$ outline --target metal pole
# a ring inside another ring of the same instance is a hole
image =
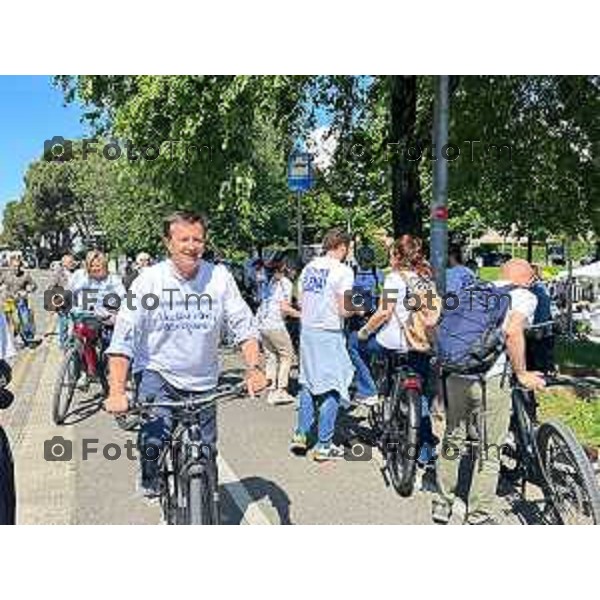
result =
[[[568,341],[572,341],[574,337],[573,333],[573,291],[574,293],[573,284],[573,268],[570,239],[567,243],[568,278],[567,281],[567,328]]]
[[[444,294],[446,287],[446,274],[448,243],[447,210],[447,181],[448,177],[447,162],[443,157],[442,148],[448,144],[448,114],[449,110],[448,85],[448,76],[443,75],[436,78],[436,83],[434,113],[434,147],[436,151],[433,172],[433,196],[431,210],[431,262],[435,275],[438,293]]]
[[[297,191],[297,236],[298,258],[301,263],[303,261],[302,246],[302,209],[301,205],[302,195],[302,191]]]

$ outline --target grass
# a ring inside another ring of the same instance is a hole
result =
[[[600,447],[600,400],[591,401],[578,398],[574,392],[566,389],[560,389],[554,388],[536,394],[539,404],[539,417],[541,422],[550,419],[557,419],[572,429],[580,443],[587,446]]]
[[[555,350],[555,359],[558,365],[562,367],[587,367],[600,371],[600,344],[589,341],[579,341],[569,342],[565,340],[559,340],[556,345]]]
[[[565,388],[552,388],[537,394],[540,410],[540,420],[555,418],[569,426],[582,444],[594,447],[600,447],[600,398],[588,398],[577,395],[573,389]],[[569,342],[565,340],[558,340],[555,349],[555,360],[562,372],[567,368],[581,368],[590,370],[589,375],[600,375],[600,344],[587,341],[579,341]]]
[[[481,267],[479,270],[479,274],[480,278],[486,281],[494,281],[500,278],[500,267]],[[547,281],[555,277],[560,272],[567,267],[547,266],[543,266],[543,277],[545,281]]]

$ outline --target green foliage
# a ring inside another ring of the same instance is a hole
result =
[[[53,235],[60,244],[66,227],[73,225],[83,234],[97,227],[105,231],[110,247],[128,252],[159,247],[162,214],[174,209],[194,208],[210,216],[213,243],[225,256],[272,244],[295,244],[295,199],[287,190],[285,177],[287,156],[296,140],[306,140],[327,114],[327,135],[336,142],[330,166],[318,172],[316,186],[302,201],[306,243],[316,242],[328,227],[346,223],[349,209],[355,234],[374,240],[404,219],[414,222],[402,209],[425,215],[432,196],[431,144],[434,77],[402,78],[374,76],[60,76],[56,78],[68,101],[82,102],[98,137],[130,144],[132,160],[107,161],[99,156],[62,163],[35,162],[29,170],[21,225],[17,225],[13,209],[8,209],[6,239]],[[515,224],[519,233],[544,242],[550,234],[574,239],[593,228],[600,233],[598,156],[600,133],[599,77],[477,77],[451,77],[450,141],[461,146],[460,158],[449,163],[450,229],[474,239],[489,227],[506,232]],[[420,144],[424,152],[416,164],[396,155],[408,149],[398,145],[391,132],[401,132],[403,144]],[[390,106],[405,106],[409,123],[393,118]],[[150,160],[139,155],[155,148]],[[510,143],[510,154],[497,147]]]
[[[596,369],[600,372],[600,344],[589,341],[578,341],[570,342],[561,340],[556,346],[555,353],[555,360],[559,366],[576,367],[588,367]]]
[[[541,420],[558,419],[573,430],[577,438],[582,444],[600,448],[600,400],[591,401],[579,398],[569,391],[560,391],[548,390],[537,394],[539,405],[539,416]]]

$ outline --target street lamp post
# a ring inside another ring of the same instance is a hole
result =
[[[448,89],[448,76],[441,75],[436,78],[434,117],[434,147],[438,150],[433,170],[433,196],[431,210],[431,262],[435,272],[437,291],[441,294],[445,294],[447,256],[448,236],[447,180],[448,174],[447,163],[442,154],[442,148],[448,144],[448,114],[449,110]]]

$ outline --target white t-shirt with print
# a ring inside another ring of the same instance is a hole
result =
[[[352,269],[338,260],[328,256],[314,258],[302,271],[299,283],[299,291],[301,295],[301,326],[307,328],[338,331],[343,329],[343,317],[339,315],[338,304],[338,296],[343,296],[345,292],[352,290],[354,277]]]
[[[383,289],[382,301],[384,309],[386,300],[391,301],[396,301],[394,309],[389,319],[381,328],[376,335],[376,341],[385,348],[404,352],[408,351],[408,347],[404,331],[404,323],[408,320],[410,313],[406,306],[404,301],[407,294],[407,285],[405,279],[397,272],[391,272],[385,279]],[[418,275],[406,272],[406,276],[409,282],[418,281]]]
[[[266,290],[265,297],[257,312],[257,316],[260,330],[281,330],[285,329],[285,322],[281,310],[281,301],[291,302],[293,288],[292,283],[288,278],[284,277],[278,280],[274,276],[270,281]]]
[[[133,371],[153,370],[159,373],[174,387],[188,391],[206,391],[216,387],[220,369],[218,349],[224,324],[234,334],[235,344],[258,336],[254,316],[241,295],[233,277],[226,267],[203,261],[196,276],[190,280],[183,278],[176,270],[171,261],[167,260],[146,268],[134,281],[131,287],[132,300],[122,306],[118,314],[108,354],[122,354],[133,359]]]
[[[537,304],[537,298],[532,292],[525,288],[516,288],[509,292],[511,304],[506,316],[503,326],[504,331],[506,329],[511,313],[517,312],[526,318],[526,326],[532,325]],[[505,350],[499,357],[496,362],[486,374],[486,378],[501,375],[503,374],[507,360],[507,354]],[[499,287],[510,285],[510,281],[496,281],[495,285]]]

